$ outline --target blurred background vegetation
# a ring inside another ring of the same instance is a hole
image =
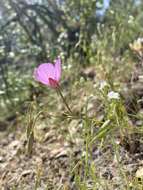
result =
[[[129,45],[131,43],[137,38],[143,36],[143,11],[143,1],[129,0],[125,1],[121,0],[112,0],[108,1],[96,0],[1,0],[0,3],[0,110],[2,110],[0,113],[1,118],[7,117],[24,109],[24,101],[32,101],[35,95],[42,91],[42,88],[35,88],[37,87],[33,80],[32,75],[34,67],[40,63],[54,60],[59,54],[62,58],[63,62],[63,67],[73,66],[73,73],[79,74],[77,69],[80,67],[84,68],[93,65],[96,67],[98,73],[104,78],[114,81],[118,80],[122,81],[127,78],[128,71],[134,64],[134,59],[137,59],[131,52]]]

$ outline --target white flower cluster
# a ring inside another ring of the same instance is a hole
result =
[[[68,36],[67,32],[62,32],[59,36],[57,40],[59,43],[62,42],[63,39],[67,39],[68,37]]]
[[[120,94],[116,92],[112,91],[110,91],[107,95],[108,99],[110,100],[114,99],[119,100],[120,98]]]

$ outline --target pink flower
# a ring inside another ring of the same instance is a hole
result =
[[[59,81],[61,77],[61,60],[59,57],[57,60],[56,58],[55,64],[49,63],[44,63],[38,66],[39,67],[34,70],[34,76],[35,80],[36,80],[43,84],[53,88],[58,88],[59,86]]]

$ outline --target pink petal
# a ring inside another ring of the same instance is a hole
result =
[[[61,76],[61,60],[59,57],[57,60],[56,58],[55,65],[55,78],[54,79],[58,81],[60,80]]]
[[[38,73],[38,69],[36,68],[34,71],[33,75],[34,75],[35,80],[41,82],[42,80],[42,83],[47,84],[47,81],[44,81],[43,83],[43,81],[40,77]]]
[[[36,71],[37,75],[35,76],[37,76],[37,80],[44,84],[49,85],[50,87],[49,78],[53,78],[54,80],[55,76],[55,69],[53,64],[49,63],[44,63],[42,64],[38,67]]]

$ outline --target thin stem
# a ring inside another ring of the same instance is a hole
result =
[[[67,102],[66,101],[66,100],[63,95],[59,86],[58,88],[56,88],[57,91],[61,97],[63,101],[63,102],[70,113],[73,114]]]

